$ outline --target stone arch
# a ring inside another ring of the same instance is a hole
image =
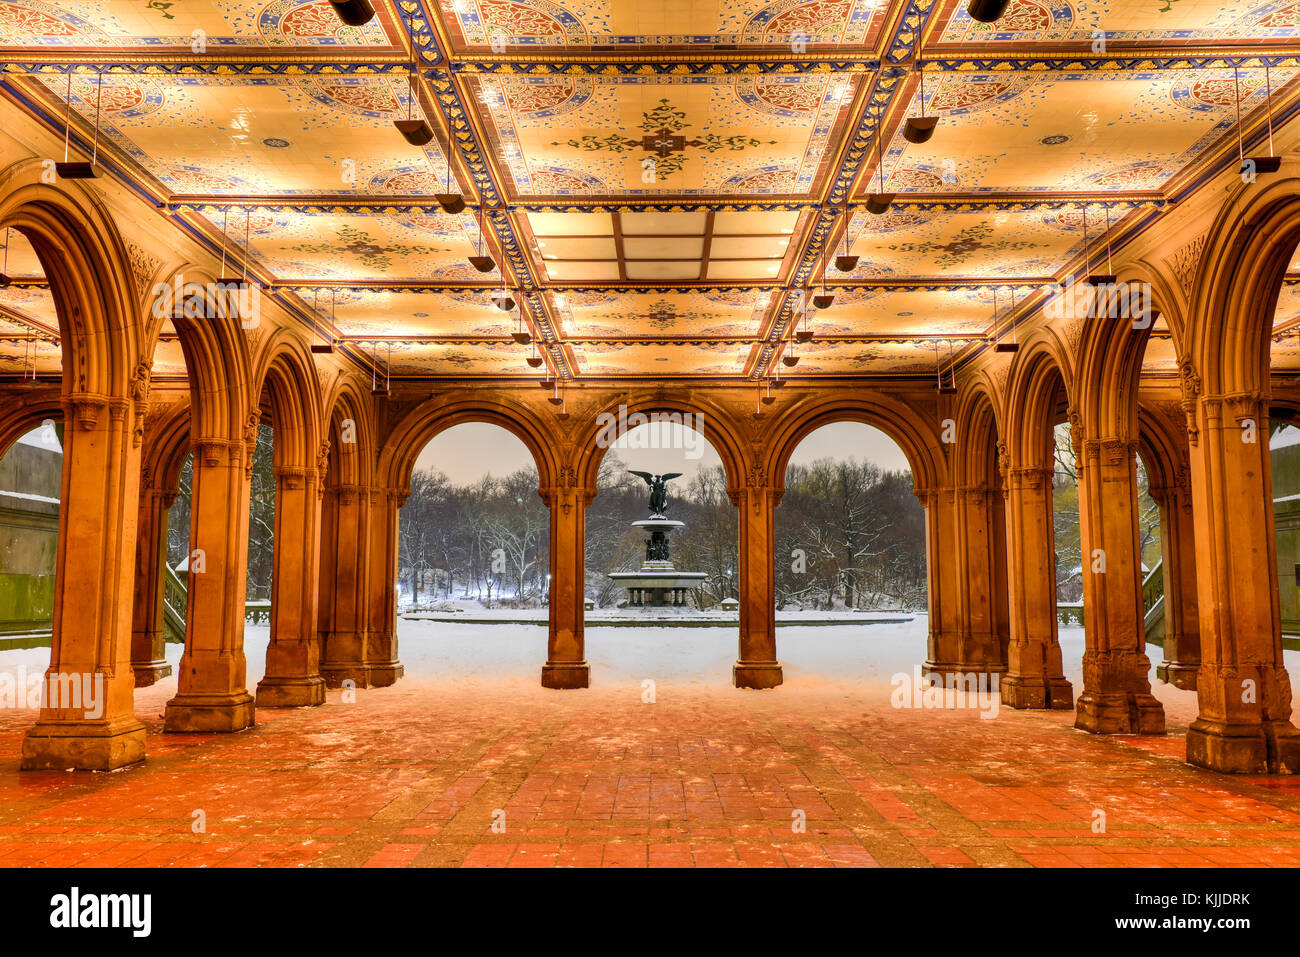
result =
[[[1267,391],[1269,376],[1269,338],[1282,279],[1300,240],[1300,158],[1286,157],[1279,172],[1258,183],[1237,185],[1208,233],[1194,279],[1187,349],[1200,379],[1201,391],[1213,396]]]
[[[342,377],[326,398],[322,422],[323,438],[329,442],[327,475],[322,477],[333,484],[345,484],[369,486],[372,482],[376,464],[370,397],[365,393],[354,377]],[[343,423],[352,422],[352,432],[356,440],[350,444],[342,441]]]
[[[0,425],[0,459],[4,456],[18,439],[40,426],[46,421],[62,421],[65,414],[58,392],[52,387],[36,392],[23,392],[16,395],[12,392],[3,393],[3,401],[8,410]]]
[[[63,394],[91,397],[127,397],[137,374],[140,339],[139,311],[127,251],[107,209],[92,192],[79,185],[66,189],[40,182],[41,164],[35,160],[13,165],[0,174],[0,229],[11,227],[22,233],[31,244],[45,272],[55,304],[63,355]]]
[[[996,391],[986,375],[982,374],[968,382],[959,399],[955,419],[957,442],[957,464],[954,479],[958,484],[968,486],[981,484],[998,475],[998,448],[1002,441],[1003,432]]]
[[[947,479],[947,464],[937,422],[928,426],[916,410],[900,400],[879,393],[847,397],[812,397],[797,403],[785,412],[769,439],[767,473],[778,495],[784,491],[784,477],[789,460],[800,442],[816,429],[835,422],[856,421],[880,429],[902,449],[912,471],[916,489],[935,489]]]
[[[185,361],[190,394],[191,441],[210,440],[242,441],[249,408],[253,400],[251,369],[247,338],[234,318],[187,318],[181,316],[172,318]],[[216,278],[204,267],[187,262],[159,280],[168,285],[182,277],[188,282],[215,283]],[[155,316],[152,311],[147,318],[150,330],[147,340],[146,361],[150,363],[166,316]]]
[[[1071,395],[1085,433],[1093,437],[1136,437],[1138,430],[1138,389],[1146,347],[1154,324],[1135,323],[1132,319],[1100,317],[1085,320],[1077,364],[1076,389]],[[1172,336],[1176,354],[1183,355],[1185,332],[1179,298],[1174,292],[1174,287],[1159,270],[1144,260],[1124,265],[1117,274],[1115,287],[1126,290],[1133,283],[1151,288],[1150,308],[1165,317]]]
[[[1072,398],[1070,364],[1065,358],[1065,351],[1059,339],[1051,332],[1042,332],[1022,346],[1011,369],[1007,398],[1005,439],[1011,461],[1020,465],[1039,464],[1050,458],[1050,445],[1054,420],[1061,414],[1060,400],[1064,399],[1067,413],[1077,414]]]
[[[260,351],[253,376],[255,402],[268,407],[276,431],[275,460],[277,468],[317,469],[322,466],[322,391],[314,362],[305,343],[287,329],[278,329]]]
[[[594,493],[600,464],[609,448],[623,434],[644,423],[638,421],[627,423],[627,419],[635,415],[650,416],[655,413],[682,417],[684,427],[690,427],[704,436],[712,445],[722,461],[729,488],[734,489],[745,482],[748,460],[744,452],[740,428],[731,413],[719,404],[707,400],[699,401],[694,397],[689,401],[667,397],[656,391],[621,395],[617,404],[607,405],[594,414],[590,425],[578,437],[573,451],[575,478],[579,486]],[[692,416],[691,425],[686,425],[685,416]],[[613,433],[606,432],[612,425]]]
[[[420,451],[436,436],[454,425],[476,422],[498,425],[519,438],[530,451],[537,466],[540,489],[555,485],[559,472],[553,431],[531,410],[524,405],[503,398],[492,400],[462,399],[449,400],[434,396],[402,417],[388,435],[379,451],[376,478],[384,487],[404,493],[409,489],[410,475]]]

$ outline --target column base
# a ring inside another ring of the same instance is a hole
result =
[[[368,688],[372,686],[370,674],[371,669],[369,665],[362,663],[358,664],[343,664],[328,666],[322,666],[321,675],[328,689],[338,689],[343,687],[345,681],[351,681],[354,688]]]
[[[395,684],[404,674],[404,666],[398,661],[379,664],[373,664],[369,666],[369,678],[371,687],[386,687]]]
[[[224,733],[242,731],[255,725],[255,707],[253,698],[246,691],[226,694],[186,694],[178,695],[167,703],[164,718],[164,731],[175,733]]]
[[[277,708],[318,706],[324,704],[325,700],[326,683],[320,674],[306,677],[265,677],[258,683],[256,697],[256,707],[270,707]]]
[[[164,659],[159,659],[138,663],[131,663],[134,674],[135,688],[152,686],[160,680],[171,675],[173,671],[172,665]]]
[[[1186,664],[1165,661],[1157,665],[1156,674],[1158,679],[1170,684],[1179,689],[1195,691],[1197,687],[1197,677],[1199,670],[1199,665]]]
[[[580,662],[548,662],[543,666],[541,674],[541,683],[544,688],[557,689],[584,689],[589,687],[590,677],[590,666],[585,660]]]
[[[1286,721],[1235,724],[1198,718],[1189,728],[1187,734],[1187,762],[1196,766],[1224,773],[1249,774],[1282,773],[1300,773],[1300,731]]]
[[[39,722],[23,737],[20,769],[25,770],[83,770],[110,771],[143,761],[145,757],[145,727],[133,717],[127,716],[112,722]]]
[[[1039,676],[1025,676],[1006,674],[1000,680],[1001,700],[1004,705],[1017,709],[1054,710],[1068,710],[1073,708],[1073,691],[1071,683],[1063,678],[1046,678]]]
[[[733,685],[737,688],[741,688],[762,690],[775,688],[783,683],[783,670],[779,662],[751,662],[737,661],[733,667]]]
[[[1123,734],[1162,735],[1166,733],[1165,717],[1162,704],[1150,694],[1129,692],[1109,693],[1096,693],[1085,690],[1077,702],[1075,728],[1095,734]]]

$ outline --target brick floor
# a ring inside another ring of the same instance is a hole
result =
[[[612,684],[582,692],[549,692],[524,679],[453,681],[414,677],[392,688],[363,691],[348,705],[332,691],[324,708],[258,712],[259,727],[239,735],[162,735],[160,716],[169,688],[142,689],[137,712],[149,728],[147,764],[110,774],[17,771],[22,733],[36,717],[32,711],[0,711],[0,866],[94,866],[641,867],[1300,866],[1300,778],[1233,778],[1198,771],[1180,761],[1188,712],[1172,707],[1169,739],[1099,738],[1072,730],[1072,713],[1002,711],[991,721],[972,710],[896,710],[889,706],[889,688],[794,682],[773,692],[743,692],[717,684],[662,682],[654,704],[642,703],[640,683]]]

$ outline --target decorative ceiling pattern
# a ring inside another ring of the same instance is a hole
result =
[[[972,21],[963,0],[405,0],[373,0],[377,16],[363,27],[345,27],[325,0],[0,0],[0,85],[58,132],[70,115],[70,158],[97,156],[101,175],[126,179],[226,262],[223,272],[244,272],[358,363],[393,375],[613,379],[917,376],[985,347],[1038,307],[1040,287],[1059,282],[1129,241],[1204,177],[1237,163],[1238,109],[1249,150],[1261,150],[1267,118],[1291,116],[1300,100],[1300,57],[1284,53],[1300,36],[1300,4],[1291,0],[1013,0],[995,25]],[[33,251],[16,236],[0,290],[0,372],[57,371],[55,306]],[[1300,370],[1300,300],[1293,284],[1279,298],[1274,361]],[[166,333],[154,361],[157,375],[183,375],[179,345]],[[429,121],[429,142],[412,146],[392,125],[408,116]],[[1167,337],[1156,335],[1145,359],[1153,371],[1176,369]],[[923,115],[938,118],[929,142],[908,142],[904,121]],[[886,215],[868,213],[866,202],[877,192],[895,194]],[[465,210],[447,214],[437,197],[462,194]],[[826,309],[809,304],[813,292],[833,298]]]

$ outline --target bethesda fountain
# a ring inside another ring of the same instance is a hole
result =
[[[649,509],[651,517],[631,523],[633,527],[649,532],[650,536],[646,541],[645,558],[639,570],[609,573],[609,577],[619,582],[629,592],[629,605],[642,608],[686,607],[688,592],[707,577],[706,573],[677,571],[670,558],[668,536],[671,531],[684,527],[685,523],[665,517],[667,506],[667,481],[679,477],[681,473],[654,474],[632,470],[628,473],[642,478],[650,489]]]

